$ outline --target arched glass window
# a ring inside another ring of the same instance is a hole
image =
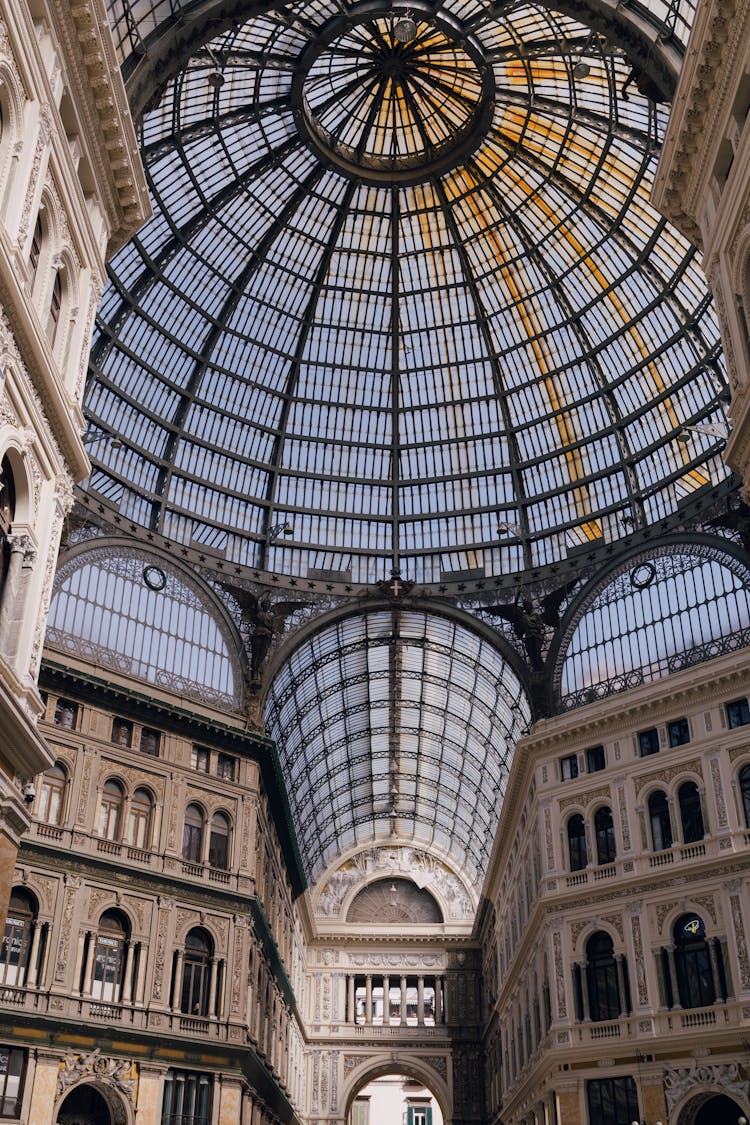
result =
[[[128,937],[128,929],[126,921],[117,910],[107,910],[101,917],[95,941],[93,976],[91,992],[93,998],[107,1002],[119,1002],[121,995],[125,950]]]
[[[663,791],[656,791],[649,796],[648,807],[652,839],[652,844],[654,851],[666,850],[672,846],[672,830],[668,803],[666,795]]]
[[[211,867],[226,870],[229,865],[229,848],[230,824],[228,816],[218,811],[211,820],[209,844],[209,863]]]
[[[624,1010],[624,1004],[620,992],[612,939],[607,933],[600,931],[592,935],[586,945],[586,971],[590,1013],[592,1021],[604,1021],[618,1018]]]
[[[185,944],[181,998],[181,1009],[182,1013],[205,1017],[208,1013],[208,992],[210,963],[213,953],[213,944],[209,935],[201,929],[193,929],[188,933]]]
[[[28,970],[33,928],[36,914],[36,907],[30,895],[22,889],[13,889],[10,899],[4,932],[0,949],[0,983],[10,986],[20,987],[25,983]]]
[[[750,828],[750,765],[746,765],[741,770],[739,774],[739,780],[746,827]]]
[[[203,813],[199,806],[192,804],[186,808],[184,825],[182,855],[185,860],[195,863],[202,863],[204,822]]]
[[[32,292],[35,284],[41,255],[43,241],[43,230],[41,216],[37,215],[30,248],[29,264],[30,268],[30,279]]]
[[[595,815],[594,824],[596,838],[597,858],[597,865],[612,864],[616,857],[616,850],[613,820],[611,810],[606,806],[598,809]]]
[[[99,813],[98,832],[99,836],[110,841],[116,841],[120,839],[120,833],[122,810],[124,802],[124,793],[122,787],[117,781],[111,779],[105,783],[102,793]]]
[[[50,345],[54,346],[59,325],[62,305],[63,291],[61,271],[57,270],[54,277],[47,323],[47,335]]]
[[[140,788],[134,792],[131,802],[130,809],[128,838],[131,846],[141,849],[149,849],[151,842],[151,826],[153,803],[151,796],[147,790]]]
[[[10,562],[10,544],[9,539],[12,529],[12,524],[15,517],[15,481],[9,458],[5,456],[0,464],[0,548],[2,555],[0,562],[0,581],[5,582]]]
[[[698,915],[686,914],[678,919],[674,927],[675,961],[679,994],[679,1001],[683,1008],[703,1007],[713,1004],[716,998],[716,991],[712,970],[710,953],[702,919]]]
[[[59,825],[62,821],[64,810],[64,801],[67,778],[66,772],[59,764],[55,764],[52,768],[45,772],[41,780],[38,810],[38,819],[47,825]]]
[[[588,864],[584,818],[581,814],[575,814],[569,819],[567,828],[570,868],[572,872],[584,869]]]
[[[682,827],[683,843],[694,843],[704,839],[704,825],[699,792],[696,783],[689,781],[681,785],[678,792],[678,797]]]

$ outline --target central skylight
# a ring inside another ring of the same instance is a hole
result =
[[[677,518],[698,491],[727,477],[720,455],[725,387],[715,320],[695,252],[649,207],[648,196],[667,111],[641,95],[618,43],[545,6],[438,0],[399,54],[391,38],[392,11],[329,0],[304,0],[221,33],[166,85],[142,123],[142,151],[153,195],[154,217],[114,261],[95,340],[86,406],[94,428],[87,446],[96,466],[86,486],[125,520],[232,573],[304,583],[323,573],[353,587],[381,582],[396,568],[404,580],[440,587],[471,575],[510,585],[601,546]]]

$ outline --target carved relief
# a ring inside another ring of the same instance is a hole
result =
[[[100,1049],[96,1048],[88,1054],[74,1054],[71,1050],[67,1051],[58,1075],[57,1093],[59,1098],[71,1086],[85,1079],[96,1079],[112,1086],[126,1096],[132,1106],[134,1102],[135,1080],[135,1065],[133,1061],[104,1056],[100,1055]]]
[[[552,936],[553,942],[553,950],[555,973],[557,1005],[559,1018],[563,1018],[567,1016],[567,1009],[565,993],[564,973],[562,953],[562,941],[560,931],[554,931]]]
[[[547,862],[547,870],[554,870],[554,853],[552,827],[551,809],[545,806],[544,813],[545,839]]]
[[[368,1063],[377,1057],[373,1055],[355,1055],[345,1054],[343,1057],[343,1071],[345,1080],[358,1066]]]
[[[727,822],[727,814],[718,759],[711,759],[711,773],[717,810],[718,822],[719,826],[726,826]]]
[[[624,928],[621,914],[617,913],[603,916],[602,921],[615,929],[619,936],[620,940],[624,942]]]
[[[631,839],[625,791],[624,787],[620,786],[617,790],[619,817],[622,834],[624,851],[629,851],[631,847]]]
[[[635,958],[636,976],[639,1006],[645,1006],[648,1002],[648,995],[643,954],[643,948],[640,918],[636,915],[631,916],[631,926]]]
[[[160,918],[156,943],[153,994],[154,999],[159,1000],[162,994],[162,983],[166,956],[167,940],[167,934],[171,904],[168,904],[160,909]]]
[[[699,907],[703,907],[710,917],[713,923],[717,924],[717,914],[715,898],[713,894],[705,894],[707,895],[695,896],[693,900]]]
[[[726,1095],[738,1097],[746,1102],[750,1084],[741,1078],[740,1064],[736,1062],[714,1065],[702,1063],[694,1059],[689,1067],[666,1070],[664,1076],[664,1087],[670,1116],[676,1105],[694,1088],[712,1088]]]
[[[656,908],[657,930],[660,935],[662,933],[664,921],[668,914],[669,914],[680,905],[676,899],[665,903],[658,904]]]
[[[689,761],[656,771],[644,776],[639,779],[637,793],[641,793],[645,787],[657,782],[667,785],[675,776],[692,773],[703,780],[703,774],[702,765],[699,759]]]
[[[559,801],[559,808],[561,812],[571,806],[587,807],[593,801],[602,798],[610,799],[611,795],[609,786],[604,786],[586,793],[573,795]]]
[[[426,1056],[423,1061],[439,1074],[443,1079],[447,1081],[447,1057],[440,1055],[442,1056]]]
[[[338,1110],[338,1064],[339,1052],[333,1051],[330,1056],[331,1060],[330,1099],[330,1109],[333,1114]]]
[[[66,882],[65,897],[61,922],[55,978],[58,982],[64,980],[69,957],[70,942],[72,931],[72,920],[75,908],[75,903],[77,892],[81,884],[80,879],[66,876]]]
[[[750,960],[746,935],[743,920],[741,902],[739,895],[734,893],[730,897],[730,906],[740,969],[741,982],[743,990],[750,989]]]

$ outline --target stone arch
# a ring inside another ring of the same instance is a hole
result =
[[[88,1077],[64,1088],[57,1102],[53,1119],[56,1125],[67,1125],[66,1103],[74,1113],[77,1105],[84,1096],[88,1088],[100,1099],[99,1104],[103,1101],[109,1113],[110,1119],[109,1125],[135,1125],[135,1117],[131,1098],[126,1095],[104,1076]],[[96,1060],[104,1063],[109,1060]]]
[[[733,1091],[728,1095],[717,1082],[706,1089],[698,1091],[692,1090],[681,1102],[674,1118],[675,1125],[736,1125],[738,1118],[743,1114],[746,1118],[750,1112],[750,1104],[746,1098]]]
[[[429,1060],[404,1052],[395,1051],[383,1052],[369,1055],[363,1060],[363,1065],[356,1065],[350,1073],[344,1077],[341,1101],[344,1110],[342,1124],[347,1121],[354,1099],[361,1089],[374,1079],[389,1074],[401,1075],[418,1080],[433,1094],[440,1107],[445,1125],[452,1125],[453,1117],[452,1099],[447,1080],[438,1071]],[[450,1059],[445,1062],[450,1066]]]
[[[29,526],[34,522],[35,512],[35,504],[33,484],[31,477],[28,454],[21,441],[17,430],[4,427],[0,434],[0,458],[7,458],[12,471],[15,494],[15,509],[13,526]]]

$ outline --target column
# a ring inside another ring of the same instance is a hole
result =
[[[37,979],[38,969],[37,964],[41,932],[42,927],[37,920],[34,925],[31,945],[28,962],[28,972],[25,984],[29,987],[35,987]]]
[[[373,1015],[372,1008],[372,974],[366,974],[366,990],[365,1013],[365,1020],[366,1024],[372,1024]]]
[[[83,957],[86,933],[82,931],[79,936],[76,955],[76,959],[73,983],[73,988],[75,992],[81,992],[83,987],[81,983],[81,974],[83,962]]]
[[[590,1013],[590,1008],[588,984],[586,966],[586,962],[581,962],[578,967],[580,976],[581,988],[583,1019],[584,1022],[588,1022],[591,1018]]]
[[[627,1007],[627,992],[625,974],[625,960],[623,955],[617,955],[615,958],[620,1004],[620,1015],[629,1014]]]
[[[354,1024],[355,1020],[355,978],[350,975],[347,978],[347,1023]]]
[[[400,979],[400,1025],[406,1025],[407,1000],[407,978],[403,975]]]
[[[723,1003],[721,979],[718,964],[716,950],[716,938],[708,938],[707,940],[715,998],[714,1003]]]
[[[0,599],[0,648],[10,664],[13,662],[22,633],[26,586],[36,559],[36,550],[30,535],[23,533],[9,535],[10,555],[8,570]]]
[[[417,1015],[417,1021],[420,1026],[424,1024],[425,1020],[424,995],[424,978],[421,974],[418,978],[418,992]]]
[[[670,982],[672,991],[673,1003],[673,1008],[681,1008],[678,982],[676,969],[675,954],[675,947],[671,945],[667,947],[667,956]]]
[[[131,968],[133,941],[126,942],[124,966],[123,969],[123,976],[122,1003],[127,1004],[131,1003],[132,991]]]
[[[51,928],[49,924],[45,922],[44,926],[45,931],[44,938],[42,964],[39,979],[39,987],[46,988],[48,977],[48,971],[49,961],[52,943],[51,936]]]
[[[436,1026],[445,1022],[445,1018],[443,1005],[442,976],[435,976],[435,1022]]]
[[[390,1002],[389,998],[390,986],[390,980],[389,976],[384,976],[383,981],[383,1024],[385,1026],[390,1024]]]
[[[177,1011],[179,1007],[179,1000],[181,984],[183,960],[184,955],[183,950],[178,949],[175,964],[175,972],[172,990],[171,1007],[173,1011]]]
[[[137,979],[135,993],[135,1003],[142,1006],[144,1002],[144,994],[145,974],[147,959],[142,943],[138,943]]]
[[[89,932],[89,941],[84,972],[83,981],[82,996],[91,996],[93,962],[96,943],[96,936],[93,932]]]
[[[217,959],[214,956],[209,963],[210,967],[208,995],[207,1016],[211,1017],[215,1016],[216,1002]]]

